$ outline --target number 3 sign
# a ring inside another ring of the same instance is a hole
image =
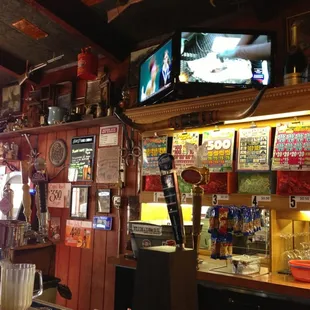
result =
[[[55,208],[65,208],[69,207],[70,203],[71,183],[49,183],[48,186],[48,207]]]

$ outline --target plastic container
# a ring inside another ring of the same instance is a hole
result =
[[[258,256],[239,255],[241,256],[234,256],[232,259],[232,272],[236,274],[244,275],[248,275],[258,273],[260,272],[261,258]]]
[[[291,271],[292,274],[295,279],[295,280],[303,282],[310,282],[310,260],[291,260],[290,259],[289,264]]]

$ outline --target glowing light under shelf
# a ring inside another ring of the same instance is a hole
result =
[[[275,114],[266,115],[262,116],[258,116],[250,117],[238,120],[225,121],[224,124],[226,125],[230,124],[243,123],[251,122],[268,120],[277,119],[287,118],[294,117],[310,115],[310,111],[308,110],[304,110],[306,111],[291,112]]]

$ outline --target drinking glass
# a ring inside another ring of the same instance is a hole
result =
[[[37,297],[41,295],[43,291],[42,271],[36,270],[36,266],[33,264],[12,264],[4,261],[1,265],[1,310],[26,310],[30,307],[32,303],[32,299]],[[38,273],[39,277],[40,287],[38,291],[34,292],[34,287],[35,273]]]

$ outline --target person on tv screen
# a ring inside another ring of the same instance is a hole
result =
[[[251,61],[252,70],[253,82],[261,84],[264,82],[264,77],[268,77],[263,74],[263,61],[271,59],[271,42],[266,42],[266,36],[247,35],[243,35],[235,48],[226,50],[216,56],[223,62],[225,58],[229,59],[234,58],[239,58]]]
[[[243,35],[238,44],[235,48],[226,50],[218,54],[218,58],[222,59],[225,58],[239,58],[248,60],[252,61],[263,60],[269,60],[271,57],[271,42],[264,42],[264,36]]]
[[[160,73],[159,82],[159,89],[163,88],[166,84],[167,86],[171,81],[171,62],[168,50],[165,50],[163,58],[163,63],[162,68]]]
[[[148,82],[145,91],[144,90],[144,86],[142,86],[141,93],[141,99],[142,101],[146,99],[156,93],[158,89],[156,78],[157,78],[158,68],[155,57],[153,57],[150,59],[149,66],[150,80]]]

